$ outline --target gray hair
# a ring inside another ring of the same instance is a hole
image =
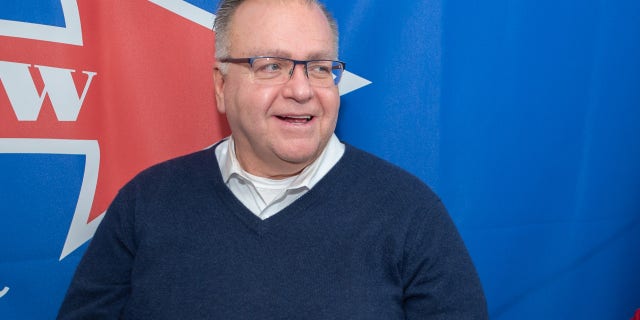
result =
[[[225,58],[228,57],[230,48],[229,33],[232,22],[232,17],[237,9],[245,0],[222,0],[219,5],[214,23],[214,29],[216,33],[215,38],[215,55],[217,59]],[[328,22],[334,36],[334,46],[336,57],[338,52],[338,44],[339,38],[337,22],[325,6],[317,0],[303,0],[305,3],[318,6],[322,11],[327,19]]]

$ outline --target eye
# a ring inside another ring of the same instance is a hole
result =
[[[264,74],[281,73],[286,67],[286,62],[278,59],[268,58],[255,59],[253,66],[254,72]]]
[[[332,75],[332,65],[331,61],[316,61],[309,63],[307,73],[316,77],[328,77]]]
[[[282,68],[281,64],[277,63],[267,63],[269,64],[265,64],[259,67],[259,71],[262,72],[277,72],[282,69]]]

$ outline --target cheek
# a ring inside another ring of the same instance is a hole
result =
[[[319,95],[319,98],[323,107],[325,114],[335,117],[337,117],[340,105],[340,98],[337,90],[334,92],[327,92],[323,94]]]
[[[254,118],[266,115],[277,96],[278,92],[276,88],[272,87],[261,87],[250,84],[246,84],[240,87],[235,93],[235,98],[236,106],[241,114]]]

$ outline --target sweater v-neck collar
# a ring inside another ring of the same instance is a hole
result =
[[[309,214],[309,208],[326,197],[327,193],[331,193],[330,182],[335,179],[340,175],[341,168],[351,155],[351,147],[345,143],[345,151],[343,156],[329,172],[308,192],[276,214],[264,220],[260,219],[235,197],[226,185],[220,172],[218,163],[215,154],[215,148],[217,144],[209,149],[208,159],[211,161],[211,183],[213,187],[213,192],[218,193],[217,196],[227,208],[222,209],[222,214],[231,215],[238,219],[248,228],[260,236],[264,236],[268,233],[283,227],[291,222]]]

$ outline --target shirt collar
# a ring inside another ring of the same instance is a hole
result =
[[[304,169],[291,183],[287,189],[292,189],[305,188],[310,189],[337,163],[344,153],[345,148],[344,144],[340,142],[336,135],[333,133],[327,145],[319,157],[311,164]],[[247,181],[251,181],[251,176],[240,166],[235,153],[235,144],[232,136],[229,136],[217,146],[215,152],[218,162],[223,180],[227,184],[232,177],[236,176]]]

